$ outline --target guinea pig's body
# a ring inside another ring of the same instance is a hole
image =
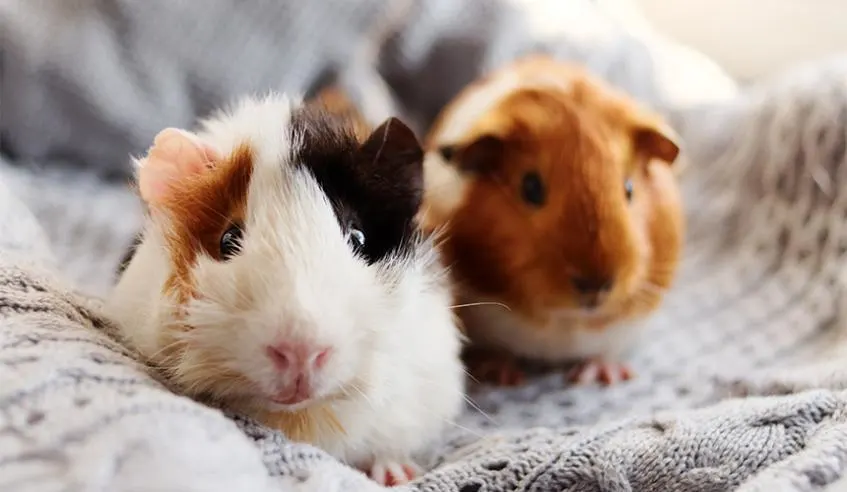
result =
[[[459,355],[461,342],[451,307],[449,287],[431,238],[420,234],[413,221],[421,197],[422,151],[410,130],[394,118],[387,121],[362,143],[338,117],[276,94],[263,99],[248,99],[204,122],[196,134],[171,129],[161,132],[147,157],[139,162],[138,185],[149,212],[143,236],[107,304],[109,314],[119,323],[128,342],[190,396],[245,413],[285,432],[290,438],[314,444],[342,460],[366,470],[380,483],[400,483],[412,477],[412,456],[435,438],[463,407],[464,374]]]
[[[506,354],[556,363],[574,360],[582,362],[576,377],[605,381],[631,377],[629,369],[619,359],[637,335],[637,321],[658,307],[675,274],[682,246],[684,228],[681,201],[672,165],[679,151],[669,131],[658,118],[581,69],[539,55],[516,62],[467,87],[438,117],[426,142],[424,203],[419,218],[425,229],[445,231],[444,253],[460,296],[462,321],[474,347],[498,348],[494,356],[511,363]],[[514,382],[513,375],[505,375],[506,383]]]

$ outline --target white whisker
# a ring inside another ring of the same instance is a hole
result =
[[[503,303],[499,302],[472,302],[474,303],[469,303],[454,305],[450,306],[451,309],[455,309],[459,308],[479,306],[488,306],[486,305],[494,306],[498,306],[510,311],[512,309],[507,305]]]
[[[464,395],[465,402],[470,406],[487,420],[493,424],[498,425],[498,423],[488,414],[481,409],[468,395]]]

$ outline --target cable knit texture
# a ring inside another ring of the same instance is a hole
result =
[[[341,10],[335,1],[315,1],[293,13],[288,2],[247,2],[239,10],[224,0],[210,1],[204,11],[182,12],[181,2],[162,2],[155,8],[133,8],[133,2],[73,0],[78,9],[65,13],[59,3],[9,2],[0,6],[1,100],[0,189],[0,491],[368,491],[382,488],[313,447],[288,442],[283,435],[237,416],[227,415],[176,395],[113,338],[114,326],[97,313],[117,261],[140,223],[138,202],[124,186],[105,182],[80,168],[126,176],[126,155],[141,151],[161,126],[185,125],[202,110],[242,91],[273,87],[304,91],[330,61],[373,120],[397,111],[422,128],[458,88],[489,68],[530,48],[547,49],[564,58],[584,61],[592,70],[667,114],[685,141],[683,187],[690,225],[680,279],[659,313],[646,322],[645,337],[630,355],[638,378],[612,388],[565,386],[560,376],[540,375],[522,388],[472,387],[468,409],[449,429],[444,442],[423,456],[426,472],[406,490],[441,492],[543,491],[787,491],[842,490],[847,462],[847,324],[843,273],[847,263],[847,59],[821,60],[739,93],[706,61],[628,25],[602,9],[607,2],[571,1],[565,11],[528,11],[512,3],[468,1],[384,2],[398,8],[375,18],[367,8]],[[52,32],[49,40],[32,26],[64,17],[79,28]],[[679,80],[713,81],[685,95]],[[241,57],[225,56],[227,44],[248,46]],[[355,31],[372,19],[366,39],[358,46]],[[170,38],[179,25],[193,25],[177,43]],[[275,16],[295,27],[287,31],[271,22]],[[226,36],[207,30],[226,24]],[[87,56],[98,63],[79,70]],[[268,63],[274,51],[285,63]],[[327,35],[310,45],[314,31]],[[672,66],[686,73],[674,80]],[[550,33],[550,23],[565,29]]]

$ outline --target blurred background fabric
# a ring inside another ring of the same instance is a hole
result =
[[[141,221],[137,202],[124,186],[132,172],[129,156],[144,153],[158,131],[168,126],[190,127],[200,118],[244,93],[274,90],[303,94],[328,77],[336,80],[359,104],[374,124],[392,114],[401,115],[422,136],[439,109],[467,83],[491,68],[529,51],[542,51],[584,63],[612,83],[669,115],[730,99],[737,94],[736,84],[714,62],[690,49],[662,38],[626,3],[596,3],[588,0],[551,1],[459,0],[380,0],[262,1],[208,0],[200,10],[194,2],[114,0],[75,0],[64,2],[14,0],[0,3],[0,154],[13,164],[0,167],[47,228],[60,265],[85,289],[101,296],[113,281],[110,270]]]
[[[326,79],[334,79],[357,101],[373,124],[394,113],[408,121],[422,138],[439,109],[466,84],[499,65],[528,52],[548,52],[561,59],[577,61],[648,106],[664,114],[683,138],[683,189],[689,223],[685,259],[679,281],[658,314],[647,322],[647,337],[632,355],[638,378],[616,388],[568,387],[555,375],[516,389],[478,388],[471,395],[474,403],[450,431],[451,444],[432,453],[437,468],[415,486],[420,490],[728,490],[744,484],[747,490],[819,490],[841,477],[847,462],[847,372],[843,364],[847,343],[843,273],[847,267],[847,173],[847,53],[791,65],[764,78],[738,82],[715,61],[655,28],[635,0],[312,0],[191,2],[114,0],[0,1],[0,182],[20,199],[0,203],[0,227],[25,230],[15,210],[28,209],[41,225],[50,248],[31,247],[34,256],[51,259],[76,288],[95,297],[108,293],[117,263],[141,223],[140,205],[126,184],[131,172],[129,156],[145,151],[157,132],[166,126],[191,127],[197,118],[247,92],[282,91],[304,94]],[[291,446],[265,430],[241,426],[259,445],[269,471],[290,477],[297,458],[308,468],[321,463],[333,469],[324,485],[345,483],[343,467]],[[50,383],[49,358],[15,382],[19,400],[43,406],[37,388]],[[94,398],[118,384],[104,377],[86,390]],[[67,420],[53,423],[58,433],[77,423],[79,412],[69,412]],[[26,249],[10,234],[6,251]],[[59,369],[73,368],[76,359],[67,355]],[[131,399],[111,394],[120,409]],[[78,466],[65,449],[50,449]],[[103,416],[118,411],[102,405]],[[151,407],[139,397],[131,404]],[[106,442],[117,449],[125,442]]]
[[[345,85],[356,91],[378,91],[380,78],[423,131],[436,112],[460,89],[479,74],[530,50],[545,50],[566,58],[581,60],[609,80],[657,106],[689,105],[725,97],[733,92],[734,83],[707,58],[648,34],[637,18],[616,19],[586,1],[520,3],[464,0],[432,0],[421,2],[405,0],[323,0],[318,2],[209,0],[200,8],[193,2],[113,0],[73,0],[62,2],[14,0],[0,3],[0,57],[3,66],[0,95],[3,105],[0,150],[16,160],[34,160],[59,167],[92,167],[107,175],[128,176],[128,154],[143,152],[157,132],[165,126],[191,127],[195,120],[244,93],[277,90],[302,93],[327,72],[342,73]]]

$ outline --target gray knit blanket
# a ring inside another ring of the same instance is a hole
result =
[[[769,491],[847,490],[847,347],[847,228],[842,226],[847,216],[847,58],[824,59],[741,91],[705,57],[658,37],[620,1],[558,0],[534,2],[480,0],[279,2],[206,0],[200,10],[195,2],[69,0],[65,2],[0,1],[0,437],[0,491],[364,491],[382,488],[312,446],[292,443],[279,433],[177,396],[113,339],[114,326],[100,314],[100,297],[108,291],[118,259],[140,224],[139,205],[125,185],[102,177],[128,176],[128,155],[143,150],[161,127],[190,125],[192,119],[242,92],[269,89],[304,91],[331,73],[363,104],[372,119],[399,112],[422,131],[440,107],[464,84],[488,69],[529,50],[547,50],[562,58],[582,61],[598,74],[666,114],[683,137],[685,171],[682,178],[689,223],[685,260],[677,285],[630,356],[638,378],[611,388],[565,386],[561,377],[541,374],[519,389],[472,386],[466,412],[450,426],[443,442],[420,458],[427,472],[404,490],[443,492],[541,491]]]

